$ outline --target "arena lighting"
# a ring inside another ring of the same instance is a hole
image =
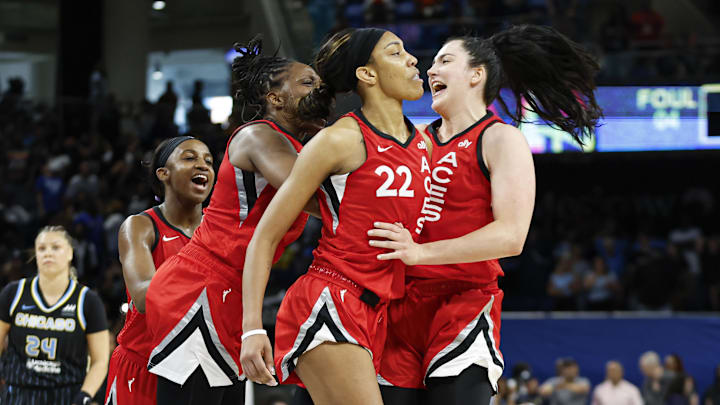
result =
[[[152,7],[155,10],[159,11],[164,9],[166,5],[165,1],[159,0],[153,2]]]
[[[159,63],[155,63],[155,68],[152,74],[152,79],[155,80],[162,80],[163,76],[163,71],[162,73],[161,67]]]

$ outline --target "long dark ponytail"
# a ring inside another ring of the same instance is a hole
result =
[[[597,104],[594,92],[596,88],[594,78],[600,66],[588,51],[551,27],[532,25],[519,25],[500,32],[488,38],[466,37],[455,38],[450,40],[460,40],[470,55],[470,66],[485,66],[487,77],[484,98],[488,107],[496,98],[505,112],[516,122],[523,122],[523,108],[533,111],[545,121],[571,134],[580,145],[584,144],[584,138],[592,135],[602,115],[602,110]],[[511,110],[499,94],[502,87],[508,87],[514,94],[516,105]],[[523,107],[523,98],[528,106]]]

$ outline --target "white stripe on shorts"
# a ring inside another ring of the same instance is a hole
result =
[[[297,360],[303,353],[311,350],[324,342],[339,342],[335,337],[326,324],[326,320],[317,317],[326,306],[331,319],[330,320],[343,336],[346,342],[358,345],[357,340],[346,330],[341,321],[336,307],[333,300],[329,287],[325,287],[314,305],[310,315],[307,319],[301,326],[292,348],[283,358],[281,364],[281,381],[285,381],[290,376],[290,362],[292,358],[293,365],[297,365]],[[309,344],[303,345],[303,342],[308,332],[318,321],[323,323],[321,327],[312,335],[312,340]],[[301,349],[301,345],[306,346]]]
[[[458,375],[472,364],[488,369],[488,377],[493,389],[497,392],[497,382],[503,372],[504,364],[502,356],[496,348],[493,334],[494,326],[490,314],[495,299],[494,295],[479,313],[456,337],[453,341],[432,358],[428,366],[425,379],[435,377],[450,377]],[[459,353],[452,353],[456,349],[461,350],[461,344],[468,347]],[[436,366],[439,361],[441,365]]]

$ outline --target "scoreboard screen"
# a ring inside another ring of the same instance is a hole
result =
[[[599,87],[596,94],[598,103],[605,113],[595,136],[584,148],[583,152],[609,152],[720,149],[720,84],[708,84],[701,86],[636,87]],[[557,153],[581,150],[568,134],[544,123],[535,114],[526,111],[523,119],[531,123],[521,123],[520,128],[528,140],[533,153]],[[428,92],[420,100],[404,103],[405,114],[415,123],[429,123],[438,117],[431,108],[432,98]],[[502,111],[497,102],[490,109],[509,123],[509,118]],[[510,91],[502,90],[501,95],[509,105],[514,105],[514,99]]]

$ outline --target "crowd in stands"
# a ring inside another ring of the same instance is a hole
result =
[[[593,387],[588,379],[582,376],[577,362],[571,358],[560,358],[556,362],[557,375],[541,382],[532,372],[532,367],[525,363],[517,363],[513,368],[510,378],[501,378],[498,387],[498,394],[494,399],[493,405],[671,405],[720,405],[720,365],[715,369],[711,385],[701,393],[695,388],[695,379],[684,370],[682,358],[674,354],[666,355],[663,365],[657,352],[648,351],[639,358],[638,364],[644,381],[637,381],[638,385],[624,379],[624,367],[620,362],[611,360],[606,363],[605,380]]]
[[[117,230],[124,218],[158,203],[149,188],[147,170],[141,165],[158,142],[179,132],[172,120],[173,98],[169,93],[155,103],[144,101],[138,105],[118,104],[110,94],[84,103],[61,103],[53,107],[32,102],[23,96],[23,82],[10,79],[0,101],[0,146],[5,154],[0,170],[4,182],[0,190],[0,285],[26,276],[33,266],[28,263],[33,234],[44,224],[63,224],[75,238],[75,264],[81,280],[98,289],[106,303],[110,320],[121,319],[118,309],[126,297],[117,252]],[[664,195],[643,194],[642,188],[631,194],[591,187],[566,194],[539,187],[534,221],[522,255],[502,261],[507,276],[501,281],[506,293],[505,310],[720,310],[720,231],[717,218],[716,188],[669,188]],[[281,294],[308,267],[320,232],[320,221],[310,220],[301,239],[289,247],[272,274],[270,291]],[[220,163],[229,131],[211,123],[198,95],[196,105],[188,112],[194,116],[188,120],[190,131],[208,143]]]
[[[488,36],[513,24],[540,24],[553,26],[574,40],[584,44],[596,53],[603,67],[599,80],[603,83],[614,84],[695,83],[712,76],[715,81],[720,73],[720,37],[698,33],[693,25],[668,33],[666,17],[654,8],[651,0],[453,0],[449,1],[429,0],[304,0],[315,28],[314,42],[318,44],[327,32],[334,32],[346,27],[380,26],[393,30],[405,41],[406,47],[420,59],[419,66],[428,68],[432,58],[447,37],[468,34]],[[720,18],[720,7],[716,1],[695,1],[687,3],[715,26]]]
[[[9,79],[0,100],[0,146],[5,158],[0,166],[0,176],[3,180],[0,192],[0,285],[26,276],[35,269],[30,257],[34,234],[45,224],[64,225],[75,239],[74,262],[80,280],[97,289],[104,301],[111,323],[120,328],[123,320],[119,308],[126,298],[121,268],[118,261],[117,233],[121,223],[128,215],[137,213],[158,203],[150,189],[147,169],[140,163],[148,160],[153,149],[163,139],[177,135],[179,129],[173,122],[174,104],[172,94],[167,94],[156,103],[144,101],[136,105],[117,103],[111,94],[95,95],[88,100],[64,100],[53,106],[33,102],[24,97],[24,83],[18,79]],[[190,129],[211,146],[219,163],[224,151],[226,135],[220,127],[210,124],[209,111],[203,117],[199,101],[188,114]]]

